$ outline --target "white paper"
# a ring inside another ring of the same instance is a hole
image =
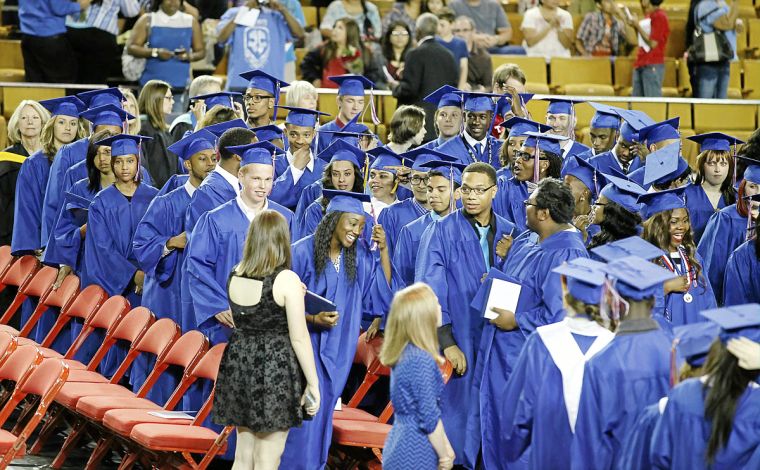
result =
[[[338,398],[334,408],[334,411],[341,411],[342,409],[342,405],[341,398]]]
[[[640,27],[647,35],[651,37],[651,18],[646,18],[639,21]],[[638,47],[642,48],[645,52],[649,52],[650,48],[647,43],[639,33],[638,35]]]
[[[260,13],[260,9],[250,9],[246,7],[241,7],[239,11],[234,20],[235,24],[246,27],[253,27],[255,26]]]
[[[499,315],[492,311],[492,307],[504,309],[514,312],[516,311],[518,301],[521,290],[521,285],[499,279],[493,278],[490,290],[489,295],[484,313],[484,317],[489,320],[497,318]]]
[[[148,414],[154,416],[165,419],[186,419],[193,420],[195,416],[192,416],[184,412],[180,411],[149,411]]]

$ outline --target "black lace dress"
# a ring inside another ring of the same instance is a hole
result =
[[[243,426],[254,432],[265,432],[282,431],[301,424],[303,418],[300,401],[305,385],[305,380],[289,338],[285,308],[277,305],[273,299],[272,286],[277,273],[259,280],[263,282],[260,303],[250,306],[240,306],[230,301],[235,327],[223,355],[218,375],[212,415],[215,424]],[[232,273],[227,282],[228,297]]]

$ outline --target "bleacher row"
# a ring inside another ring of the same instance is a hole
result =
[[[13,259],[8,245],[0,248],[0,291],[16,286],[18,294],[0,319],[0,381],[7,386],[0,398],[0,427],[18,407],[17,422],[10,431],[0,429],[0,470],[27,453],[39,453],[52,435],[64,428],[64,420],[74,423],[52,465],[58,469],[86,434],[95,437],[97,445],[90,455],[86,468],[95,468],[111,450],[122,453],[121,468],[128,469],[138,462],[145,468],[206,468],[216,456],[225,451],[232,426],[225,427],[218,433],[202,425],[213,408],[213,388],[195,416],[157,416],[151,413],[180,413],[176,409],[191,386],[202,379],[213,383],[216,379],[225,344],[209,347],[209,340],[199,331],[182,332],[178,324],[167,318],[157,320],[145,307],[130,308],[129,301],[118,295],[109,297],[102,288],[93,284],[81,290],[78,276],[68,275],[57,289],[53,289],[58,270],[42,265],[31,254]],[[390,401],[378,417],[357,408],[378,378],[390,375],[389,369],[381,364],[378,357],[382,341],[380,337],[367,341],[359,336],[354,363],[367,367],[364,380],[347,404],[334,412],[332,458],[344,462],[362,462],[370,468],[380,468],[384,443],[390,428],[393,407]],[[130,367],[141,354],[153,355],[157,360],[142,386],[134,392],[121,384]],[[182,369],[181,380],[165,403],[155,403],[145,398],[169,367]],[[97,372],[98,366],[117,342],[129,345],[128,353],[110,380]],[[58,336],[74,320],[82,323],[81,331],[63,356],[50,348]],[[57,320],[40,344],[27,338],[48,309],[60,309]],[[73,359],[87,339],[97,332],[103,333],[103,341],[86,364]],[[7,325],[27,299],[38,299],[37,306],[20,330]],[[440,368],[446,382],[452,373],[452,364],[447,362]],[[27,395],[40,396],[36,401],[25,400]],[[37,435],[35,443],[27,442],[33,434]]]

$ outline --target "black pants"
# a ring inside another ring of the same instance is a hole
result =
[[[116,36],[97,28],[68,28],[67,37],[75,55],[78,66],[76,82],[82,84],[105,84],[108,77],[121,77],[121,51],[116,42]]]
[[[21,42],[22,52],[24,60],[25,78],[27,82],[58,83],[74,83],[76,79],[77,64],[70,44],[65,34],[46,37],[22,35]]]

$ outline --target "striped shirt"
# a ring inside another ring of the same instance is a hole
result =
[[[102,0],[102,4],[94,4],[87,10],[85,19],[82,22],[78,16],[68,16],[66,22],[67,27],[74,28],[96,28],[115,35],[119,35],[119,30],[117,22],[119,12],[125,17],[133,17],[139,14],[140,10],[140,4],[139,0]]]

